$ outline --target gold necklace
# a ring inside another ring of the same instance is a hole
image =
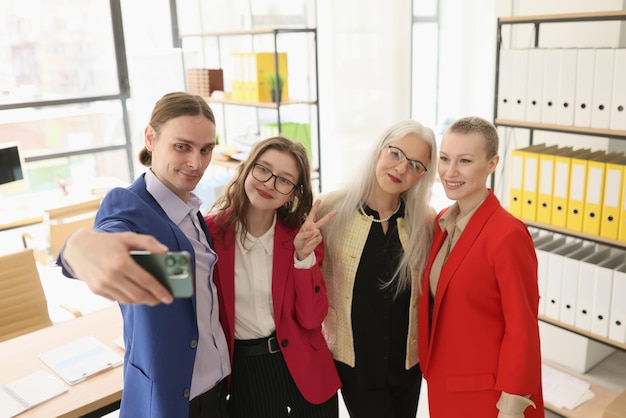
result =
[[[401,206],[401,200],[400,200],[396,209],[391,215],[386,218],[382,219],[377,219],[372,216],[374,215],[367,215],[364,210],[362,203],[359,207],[360,214],[366,218],[369,219],[374,222],[379,223],[387,222],[392,217],[398,212]]]

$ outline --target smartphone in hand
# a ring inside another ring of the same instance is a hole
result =
[[[131,251],[130,254],[136,262],[161,282],[170,292],[175,297],[182,298],[191,297],[194,291],[193,274],[191,258],[189,252],[183,251],[156,254],[145,251]]]

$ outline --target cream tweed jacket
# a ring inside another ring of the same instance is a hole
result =
[[[322,270],[327,288],[329,307],[329,312],[323,324],[323,329],[327,342],[335,360],[342,362],[352,367],[355,367],[355,356],[351,314],[354,282],[363,249],[371,227],[372,221],[355,210],[347,230],[343,232],[343,245],[335,251],[341,251],[341,255],[325,253]],[[409,326],[407,336],[405,366],[407,370],[418,363],[417,340],[417,312],[418,288],[415,284],[419,282],[414,272],[412,279],[413,284],[411,291],[409,313]],[[408,238],[408,233],[404,218],[398,218],[397,222],[401,244],[404,248]],[[318,211],[319,218],[334,208],[328,203],[333,199],[324,199]],[[338,260],[336,265],[332,265],[332,259]]]

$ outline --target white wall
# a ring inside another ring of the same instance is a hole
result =
[[[393,123],[410,117],[410,106],[411,0],[372,0],[365,2],[357,0],[318,0],[318,26],[320,82],[320,110],[322,157],[322,191],[331,190],[340,184],[382,130]]]
[[[493,116],[493,103],[495,68],[496,30],[496,4],[499,0],[441,0],[441,41],[439,83],[439,109],[440,121],[445,118],[457,118],[470,115],[480,116],[491,120]]]
[[[129,107],[133,156],[137,154],[144,144],[144,129],[148,122],[153,106],[158,99],[168,92],[184,90],[184,81],[181,54],[172,48],[172,34],[169,5],[169,0],[152,0],[150,4],[150,13],[146,14],[145,4],[131,0],[122,0],[121,4],[131,92]],[[144,167],[134,159],[135,176],[144,171]]]

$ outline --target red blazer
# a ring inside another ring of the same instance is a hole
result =
[[[309,269],[295,269],[294,264],[294,250],[293,240],[298,231],[289,229],[277,220],[275,228],[272,281],[272,293],[276,333],[280,348],[292,377],[305,399],[314,404],[320,404],[334,396],[341,385],[331,354],[323,335],[321,325],[328,311],[326,287],[320,269],[323,259],[323,244],[315,249],[316,265]],[[220,314],[220,319],[228,343],[232,361],[234,342],[235,314],[235,286],[234,277],[235,255],[235,245],[234,230],[227,231],[226,237],[222,238],[220,231],[214,221],[215,213],[205,217],[214,244],[213,246],[219,258],[214,269],[214,281],[218,290]]]
[[[420,364],[428,385],[429,407],[432,417],[496,418],[498,411],[496,405],[502,391],[518,395],[530,395],[537,407],[528,406],[524,417],[545,417],[541,388],[541,361],[538,322],[538,304],[537,261],[532,239],[525,225],[502,208],[492,191],[474,214],[449,255],[442,269],[432,310],[432,321],[429,320],[429,277],[433,262],[447,235],[437,222],[445,210],[437,216],[434,237],[428,263],[423,278],[419,303],[418,344]]]

